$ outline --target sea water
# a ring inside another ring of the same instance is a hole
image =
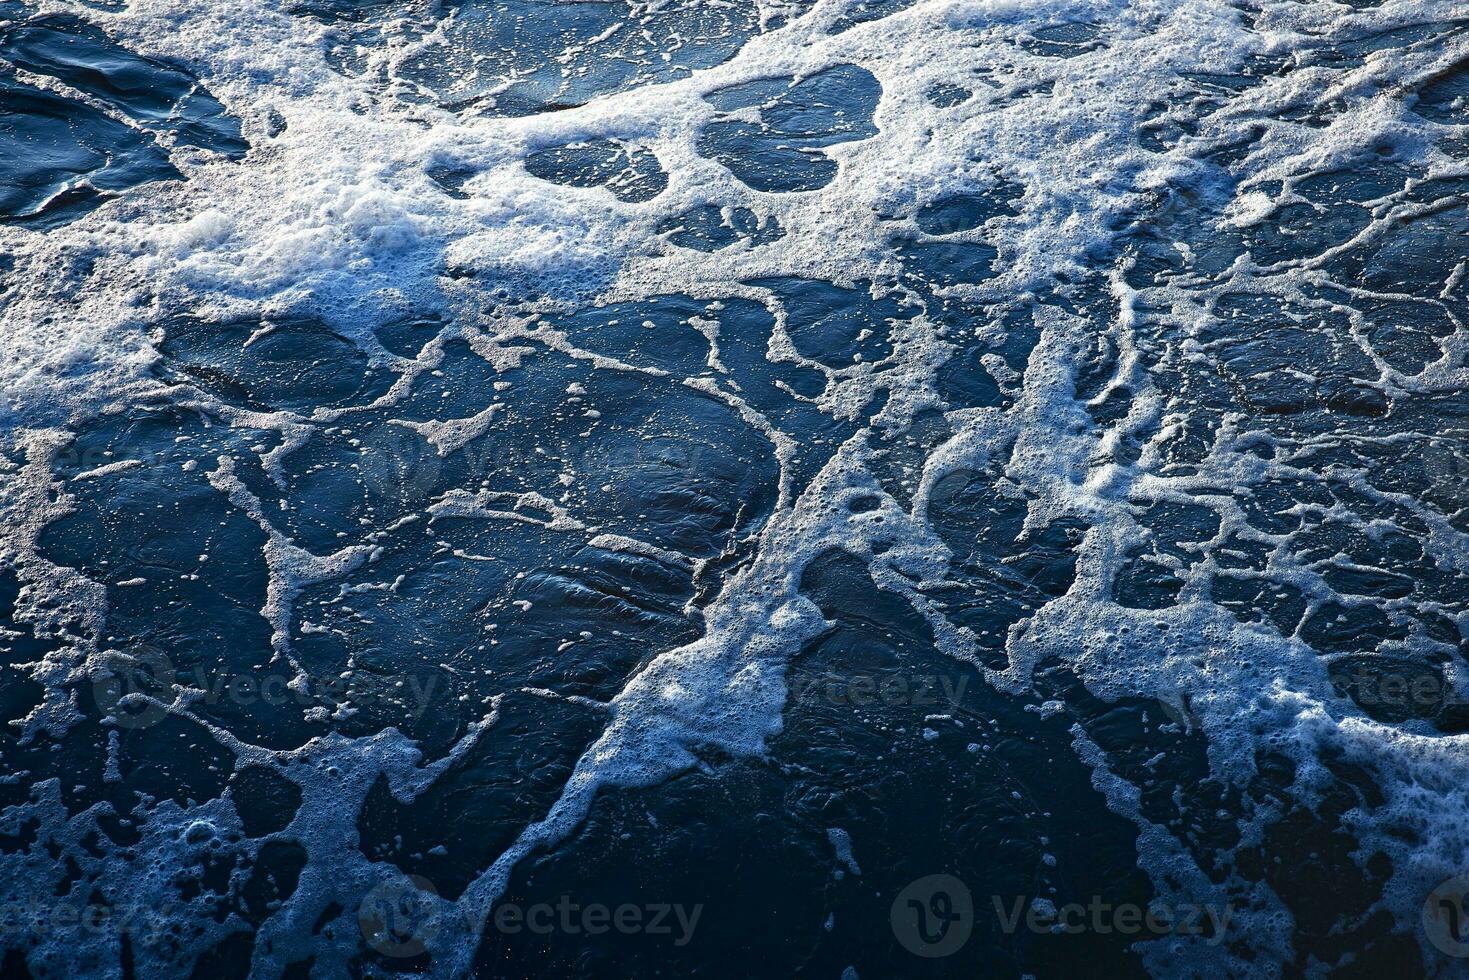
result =
[[[1469,742],[1469,404],[1464,397],[1469,264],[1469,18],[1451,1],[883,0],[8,2],[0,4],[0,710],[0,938],[5,976],[1174,976],[1463,975],[1469,962]]]

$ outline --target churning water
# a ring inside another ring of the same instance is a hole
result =
[[[0,18],[0,972],[7,977],[706,977],[1459,976],[1469,967],[1469,371],[1469,8],[1448,0],[413,0],[4,0]]]

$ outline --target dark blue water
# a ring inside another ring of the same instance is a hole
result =
[[[1179,71],[1175,100],[1138,119],[1132,147],[1187,159],[1166,183],[1137,188],[1081,262],[1014,286],[1025,230],[1080,234],[1081,199],[1041,198],[1022,169],[917,190],[900,208],[872,207],[884,263],[838,282],[738,263],[799,238],[811,213],[770,200],[851,209],[852,146],[882,138],[890,77],[850,62],[712,87],[689,150],[756,195],[691,203],[656,140],[563,132],[524,156],[524,174],[592,207],[641,207],[656,248],[691,264],[686,287],[568,302],[442,259],[443,290],[474,298],[347,323],[332,304],[229,309],[160,286],[148,302],[147,391],[6,433],[6,542],[0,560],[0,936],[4,977],[763,976],[863,977],[1454,976],[1463,972],[1460,810],[1469,593],[1462,392],[1469,226],[1461,24],[1423,14],[1410,25],[1371,24],[1220,72]],[[287,11],[303,32],[323,29],[323,63],[392,110],[531,119],[693,77],[817,10],[794,7],[463,2],[430,14],[390,4],[302,4]],[[22,244],[99,225],[199,166],[260,166],[247,116],[189,64],[136,54],[97,23],[6,6],[0,32],[0,216],[25,230],[6,267],[37,275]],[[929,112],[1053,99],[1054,65],[1105,57],[1117,31],[1099,18],[1034,22],[1006,43],[1033,78],[990,80],[991,64],[924,90]],[[1323,131],[1362,106],[1326,83],[1398,57],[1397,126],[1278,178],[1250,154],[1269,124]],[[473,165],[424,162],[436,196],[470,204],[493,195]],[[866,3],[835,13],[818,33],[830,38],[903,15],[904,5]],[[1228,112],[1259,114],[1255,138],[1205,138]],[[1314,70],[1299,98],[1248,100]],[[1063,114],[1044,100],[1029,122],[1040,131]]]
[[[3,135],[6,159],[0,213],[8,221],[43,227],[70,220],[117,193],[146,182],[181,178],[157,140],[162,136],[179,145],[200,147],[239,160],[248,149],[236,120],[184,69],[138,57],[110,40],[101,30],[66,17],[34,18],[5,28],[0,57],[4,59]],[[55,80],[88,100],[73,98],[22,81],[17,73]]]

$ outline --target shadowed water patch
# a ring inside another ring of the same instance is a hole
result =
[[[0,26],[0,143],[8,148],[0,157],[0,220],[46,227],[70,221],[126,189],[150,181],[182,178],[157,140],[214,151],[235,160],[249,149],[240,134],[240,125],[187,71],[134,55],[110,40],[101,30],[66,17],[50,17]],[[88,103],[19,81],[13,69],[49,77],[95,101]]]
[[[798,82],[792,79],[765,79],[717,90],[706,97],[722,114],[758,108],[759,122],[732,120],[710,122],[699,138],[699,151],[729,168],[738,179],[756,190],[786,192],[814,190],[826,186],[835,176],[838,164],[820,150],[840,143],[863,139],[877,132],[871,121],[881,95],[881,86],[870,72],[853,65],[833,67]]]
[[[651,200],[667,187],[668,180],[655,155],[642,147],[628,146],[609,140],[599,140],[534,152],[526,159],[526,169],[534,176],[551,182],[579,188],[604,187],[621,201],[632,203]]]

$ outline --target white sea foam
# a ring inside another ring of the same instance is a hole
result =
[[[160,324],[179,310],[210,317],[315,315],[383,360],[373,330],[412,313],[453,319],[497,368],[518,365],[515,330],[485,316],[498,289],[556,300],[639,298],[678,291],[703,298],[754,297],[784,317],[774,293],[744,283],[767,275],[892,284],[899,270],[892,234],[930,241],[912,219],[919,206],[954,193],[1017,185],[1016,213],[944,239],[995,245],[997,275],[949,291],[971,301],[1006,302],[1065,278],[1081,281],[1126,224],[1168,191],[1207,183],[1207,152],[1249,139],[1241,186],[1222,223],[1244,229],[1268,222],[1294,179],[1353,161],[1388,139],[1430,174],[1454,174],[1434,127],[1409,113],[1398,88],[1463,55],[1448,44],[1383,52],[1350,69],[1307,67],[1231,95],[1170,149],[1144,149],[1138,131],[1161,114],[1187,117],[1185,74],[1235,73],[1253,56],[1289,55],[1308,37],[1355,36],[1463,12],[1454,3],[1394,2],[1360,12],[1339,4],[1266,4],[1250,27],[1241,8],[1205,0],[1085,3],[927,0],[877,21],[829,34],[844,4],[824,0],[785,26],[749,40],[729,62],[685,78],[613,93],[564,111],[510,119],[392,99],[388,86],[334,71],[324,53],[339,31],[256,0],[228,4],[136,0],[119,12],[78,8],[139,52],[186,62],[243,123],[253,149],[242,164],[175,150],[184,183],[144,186],[61,230],[0,229],[0,250],[10,254],[0,384],[16,439],[38,447],[107,406],[169,395],[152,375]],[[657,653],[611,702],[606,729],[580,760],[557,802],[471,883],[429,948],[445,974],[467,971],[477,929],[523,857],[570,835],[604,788],[649,786],[695,764],[700,747],[758,756],[781,726],[788,662],[829,626],[798,587],[804,568],[833,548],[861,557],[879,585],[912,598],[948,655],[977,664],[975,637],[944,620],[919,587],[945,578],[949,555],[926,514],[940,481],[958,472],[1000,472],[1029,499],[1028,529],[1071,517],[1086,523],[1074,585],[1011,634],[1008,669],[988,673],[999,688],[1024,690],[1036,663],[1061,658],[1100,696],[1181,699],[1207,740],[1213,772],[1243,786],[1265,744],[1297,762],[1303,797],[1321,753],[1338,752],[1372,772],[1388,803],[1353,829],[1395,860],[1387,907],[1409,928],[1428,885],[1463,866],[1464,738],[1375,722],[1321,694],[1325,667],[1305,641],[1243,624],[1198,593],[1164,609],[1123,608],[1112,591],[1127,554],[1147,539],[1136,508],[1158,500],[1192,501],[1219,514],[1219,542],[1246,524],[1230,490],[1286,474],[1321,479],[1317,470],[1248,451],[1249,419],[1228,420],[1194,473],[1168,474],[1162,456],[1184,410],[1149,372],[1197,354],[1182,343],[1142,353],[1133,289],[1114,276],[1109,321],[1047,310],[1013,407],[951,412],[954,435],[926,459],[909,509],[869,473],[871,432],[846,440],[806,488],[791,485],[791,446],[768,420],[707,379],[688,382],[731,404],[777,445],[785,492],[753,558],[704,610],[705,635],[687,646]],[[330,902],[351,905],[394,872],[341,845],[343,822],[380,774],[410,798],[482,734],[479,727],[430,768],[396,731],[356,742],[333,735],[292,753],[267,752],[209,728],[241,760],[278,769],[306,798],[290,830],[311,855],[300,889],[266,927],[277,950],[344,963],[350,944],[310,939],[310,925]],[[836,65],[860,65],[882,85],[875,135],[825,150],[840,166],[828,187],[789,195],[754,191],[697,150],[700,131],[717,113],[704,95],[751,79],[808,77]],[[1160,890],[1243,901],[1256,961],[1229,960],[1229,969],[1267,973],[1290,957],[1281,903],[1255,888],[1228,894],[1206,878],[1168,831],[1148,821],[1099,748],[1078,734],[1078,749],[1115,811],[1139,823],[1141,862]],[[107,608],[96,586],[37,557],[35,534],[61,510],[34,455],[28,468],[1,474],[14,533],[3,547],[30,584],[28,615],[79,609],[97,637]],[[840,417],[885,388],[893,396],[878,423],[900,430],[937,401],[931,377],[950,349],[935,321],[921,316],[906,327],[888,364],[832,372],[821,405]],[[283,653],[301,588],[341,577],[372,558],[368,540],[319,557],[285,539],[224,457],[209,480],[266,532],[270,591],[264,611]],[[602,188],[568,188],[530,176],[523,160],[536,150],[602,137],[651,149],[669,183],[652,201],[622,202]],[[646,542],[603,535],[550,498],[464,488],[433,503],[429,516],[514,520],[658,555]],[[670,247],[657,229],[670,218],[706,203],[778,220],[783,239],[706,253]],[[154,814],[138,851],[170,868],[191,825],[236,820],[224,801]],[[1381,381],[1399,396],[1457,390],[1464,382],[1462,330],[1424,373],[1383,367]],[[1072,58],[1042,57],[1016,44],[1032,30],[1060,20],[1096,22],[1102,46]],[[494,406],[472,417],[406,422],[447,458],[494,425]],[[1435,507],[1405,500],[1436,563],[1463,568],[1465,540]],[[1098,336],[1119,353],[1110,384],[1092,399],[1076,392],[1080,370]],[[1281,556],[1271,574],[1321,603],[1331,596],[1319,573]],[[1202,321],[1223,287],[1166,293],[1179,318]],[[1284,110],[1336,99],[1344,105],[1324,127],[1284,121]],[[377,66],[383,78],[436,37],[406,32]],[[1129,412],[1103,426],[1089,412],[1110,391],[1131,392]],[[313,420],[281,413],[251,416],[251,425],[288,434]],[[962,104],[939,109],[928,95],[940,83],[974,90]],[[1270,283],[1280,293],[1312,282],[1311,268],[1285,268]],[[455,197],[430,176],[446,166],[474,173]],[[72,819],[49,797],[30,811],[62,828]],[[55,875],[34,861],[6,868],[46,883]],[[844,832],[831,830],[838,859],[857,872]],[[773,353],[808,364],[778,328]],[[78,667],[90,652],[85,640],[57,660]],[[1198,968],[1232,952],[1188,949]],[[80,952],[50,949],[49,962],[77,966]],[[1131,437],[1144,443],[1135,462],[1116,452]],[[218,929],[189,940],[194,953],[219,940]],[[60,701],[34,721],[64,725]],[[595,351],[598,367],[621,371],[627,363]],[[1162,970],[1178,945],[1145,954]],[[1385,214],[1360,234],[1382,234],[1392,223]],[[138,891],[161,897],[161,871]],[[149,965],[164,976],[188,960]],[[1248,268],[1227,288],[1251,288]]]

